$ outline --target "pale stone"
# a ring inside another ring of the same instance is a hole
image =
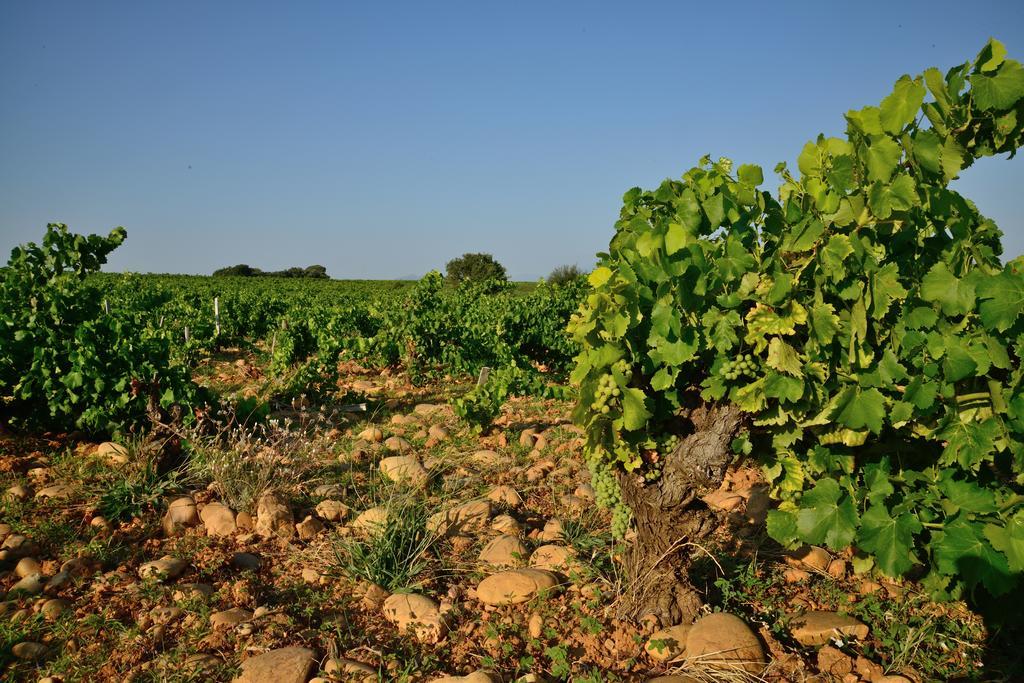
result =
[[[522,525],[514,518],[509,515],[497,515],[491,522],[491,528],[503,534],[519,535],[522,531]]]
[[[486,449],[477,451],[470,456],[470,462],[478,466],[486,468],[495,468],[508,465],[511,461],[510,457],[504,456],[493,450]]]
[[[415,456],[400,456],[386,457],[380,461],[379,466],[381,473],[389,480],[396,483],[411,486],[425,486],[429,476],[427,471]]]
[[[180,534],[183,529],[197,525],[200,520],[195,503],[191,497],[180,497],[171,502],[162,520],[162,525],[166,536],[174,536]]]
[[[836,612],[826,611],[813,611],[793,616],[790,621],[791,632],[793,636],[801,645],[808,646],[824,645],[834,638],[846,639],[853,638],[860,640],[867,638],[869,629],[867,625],[853,617]]]
[[[352,524],[354,529],[367,533],[375,533],[382,530],[386,526],[388,518],[388,513],[386,507],[378,506],[366,510],[356,517]]]
[[[230,628],[249,621],[253,618],[252,613],[247,610],[240,608],[232,608],[211,614],[210,619],[210,626],[214,629]]]
[[[204,524],[208,535],[213,536],[227,536],[233,534],[237,529],[235,514],[231,509],[220,503],[215,502],[206,505],[200,513],[200,517]]]
[[[123,445],[112,442],[105,442],[98,445],[94,452],[94,456],[102,459],[113,465],[122,465],[126,464],[130,461],[128,449]]]
[[[285,539],[291,539],[296,534],[294,518],[289,508],[276,494],[268,493],[260,497],[257,506],[257,514],[255,528],[256,533],[265,538],[275,537]]]
[[[371,443],[378,443],[384,440],[383,431],[376,427],[368,427],[358,434],[358,438]]]
[[[484,547],[479,556],[479,561],[485,564],[496,567],[522,567],[525,563],[525,559],[529,552],[526,546],[517,536],[505,534],[493,539]]]
[[[489,501],[471,501],[450,510],[435,514],[428,519],[427,528],[431,533],[450,536],[467,532],[479,531],[486,527],[491,514],[491,505]]]
[[[676,658],[684,652],[688,635],[691,628],[690,625],[681,624],[660,630],[651,635],[645,646],[646,653],[655,661],[668,661]]]
[[[493,488],[487,495],[487,499],[496,504],[502,504],[512,508],[517,508],[522,505],[524,501],[518,492],[510,486],[504,485]]]
[[[729,613],[713,613],[700,618],[692,626],[687,634],[685,653],[688,661],[697,662],[704,666],[726,670],[741,669],[752,675],[760,673],[766,665],[764,650],[757,636],[743,620]]]
[[[544,570],[534,569],[519,569],[500,572],[484,579],[476,589],[478,599],[485,604],[494,606],[527,602],[544,590],[552,590],[558,586],[558,578],[552,573]]]
[[[345,504],[335,500],[324,500],[317,504],[315,511],[318,516],[324,520],[337,522],[343,520],[349,513],[349,508]]]
[[[241,675],[234,679],[234,683],[307,683],[308,679],[316,664],[314,652],[310,649],[295,647],[289,647],[270,651],[243,661],[241,665]]]
[[[415,594],[393,594],[383,602],[383,611],[386,618],[397,626],[400,631],[411,629],[418,639],[433,643],[441,639],[447,632],[447,626],[440,613],[438,603],[426,596]]]
[[[174,557],[170,555],[165,555],[157,560],[145,563],[141,565],[138,571],[138,575],[143,579],[152,578],[162,582],[173,580],[182,574],[188,566],[188,562],[184,559]]]

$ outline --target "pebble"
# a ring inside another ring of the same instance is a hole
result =
[[[205,526],[208,535],[213,536],[228,536],[235,533],[237,527],[235,513],[228,507],[220,503],[214,502],[206,505],[199,514]]]
[[[291,510],[284,501],[274,493],[267,493],[260,497],[257,506],[257,514],[255,528],[256,533],[265,538],[273,538],[290,539],[296,534],[295,523]]]
[[[65,611],[69,609],[70,605],[68,601],[61,599],[48,599],[41,607],[40,612],[47,621],[54,621],[60,617]]]
[[[450,510],[441,512],[431,516],[427,523],[427,529],[432,533],[448,536],[469,532],[479,532],[485,527],[491,515],[491,505],[489,501],[471,501]]]
[[[317,504],[315,511],[320,518],[329,521],[335,522],[342,521],[350,512],[349,508],[342,502],[335,500],[324,500]]]
[[[11,652],[16,658],[28,661],[35,661],[43,658],[48,652],[47,646],[41,643],[28,641],[24,641],[16,644],[12,647]]]
[[[428,472],[416,457],[405,455],[386,457],[380,461],[379,466],[380,471],[383,476],[394,483],[412,486],[425,486],[429,477]]]
[[[253,614],[247,610],[240,608],[232,608],[211,614],[209,621],[211,627],[215,629],[222,628],[230,628],[246,622],[253,618]]]
[[[869,631],[868,626],[853,617],[836,612],[824,611],[813,611],[798,615],[792,616],[790,622],[791,632],[794,638],[801,644],[805,646],[814,646],[827,644],[832,638],[855,638],[863,641],[868,635]]]
[[[177,558],[170,555],[166,555],[157,560],[145,563],[140,566],[138,572],[139,577],[143,579],[152,578],[162,582],[173,580],[182,574],[188,566],[188,562],[181,558]]]
[[[513,508],[517,508],[521,506],[524,501],[518,492],[510,486],[502,485],[494,488],[486,496],[488,500],[496,504],[500,504]]]
[[[261,561],[259,557],[253,554],[244,552],[235,552],[230,561],[231,566],[237,570],[244,571],[258,571],[261,565]]]
[[[16,575],[20,578],[24,578],[32,574],[39,574],[43,571],[38,561],[30,557],[24,557],[19,561],[14,570]]]
[[[323,523],[318,519],[311,516],[306,516],[303,520],[295,525],[296,531],[300,540],[305,541],[309,541],[316,537],[324,528]]]

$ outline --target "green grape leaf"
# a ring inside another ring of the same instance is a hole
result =
[[[642,390],[635,388],[626,388],[622,394],[623,416],[623,424],[626,430],[635,431],[643,428],[647,421],[652,415],[648,410],[646,406],[646,396]]]
[[[886,413],[884,396],[875,388],[863,390],[859,387],[849,387],[840,394],[835,409],[835,419],[842,424],[852,429],[857,430],[867,428],[876,434],[881,432]]]
[[[769,372],[765,374],[764,387],[764,391],[766,396],[770,398],[774,398],[789,402],[797,402],[801,397],[804,390],[804,384],[803,380],[795,377],[790,377],[774,372]]]
[[[861,518],[861,525],[857,537],[859,548],[874,554],[877,565],[885,574],[895,577],[907,572],[913,565],[912,551],[914,536],[922,530],[919,520],[911,513],[903,513],[894,518],[886,507],[878,502],[868,508]]]
[[[987,329],[1003,332],[1010,328],[1024,311],[1024,274],[1014,274],[1008,266],[999,274],[981,279],[976,285],[978,298],[982,300],[979,307],[979,311],[982,322]]]
[[[949,316],[966,314],[973,308],[975,296],[974,287],[969,283],[961,280],[951,273],[945,263],[940,261],[933,266],[923,278],[921,288],[921,297],[926,301],[937,303],[945,314]]]
[[[985,514],[996,512],[995,498],[992,491],[982,488],[972,481],[966,480],[957,480],[949,476],[940,481],[939,489],[955,509],[975,513]]]
[[[1005,594],[1013,585],[1013,581],[1009,574],[1008,558],[993,548],[984,535],[982,526],[958,516],[941,530],[932,533],[931,547],[934,560],[940,572],[949,575],[962,575],[969,586],[982,585],[994,595]]]
[[[891,177],[902,155],[902,151],[899,145],[888,136],[873,136],[867,152],[867,157],[866,161],[869,180],[879,183],[887,183]]]
[[[903,76],[895,85],[893,93],[884,98],[879,108],[879,119],[883,129],[890,134],[896,135],[902,132],[903,128],[912,122],[917,114],[923,102],[926,91],[924,85],[918,80],[913,80],[908,76]]]
[[[767,531],[770,537],[782,545],[787,547],[793,545],[796,541],[798,537],[797,521],[796,516],[792,512],[776,509],[768,511],[766,522],[767,522]]]
[[[846,493],[841,491],[838,482],[829,477],[818,482],[814,488],[804,494],[800,501],[800,507],[797,517],[797,525],[800,538],[807,543],[824,544],[833,549],[838,550],[846,548],[854,539],[858,522],[857,513],[852,501]]]
[[[982,422],[971,420],[954,419],[939,435],[948,443],[942,453],[941,462],[945,464],[959,463],[965,469],[974,470],[993,453],[996,439],[1000,432],[999,422],[994,418],[990,418]]]
[[[832,342],[836,334],[840,328],[840,318],[836,315],[834,306],[822,303],[813,305],[810,310],[810,325],[817,339],[821,343],[826,344]]]
[[[803,366],[796,349],[784,341],[779,337],[774,337],[769,341],[767,362],[768,366],[780,371],[795,376],[802,376]]]
[[[975,104],[983,110],[1005,110],[1015,105],[1020,99],[1024,98],[1024,68],[1018,62],[1011,60],[1004,61],[995,75],[974,74],[969,77],[972,86],[971,95]]]
[[[1007,519],[1005,525],[987,524],[984,529],[985,536],[994,548],[1004,554],[1008,561],[1009,571],[1016,573],[1024,573],[1024,513],[1019,512],[1015,515]]]
[[[854,253],[850,238],[846,235],[838,234],[830,237],[826,244],[819,252],[823,272],[837,283],[846,277],[846,269],[844,263],[847,257]]]
[[[755,186],[760,185],[764,180],[763,172],[760,166],[751,164],[743,164],[738,168],[737,175],[740,181]]]

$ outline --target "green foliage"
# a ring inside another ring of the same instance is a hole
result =
[[[64,224],[49,224],[41,246],[31,243],[14,248],[0,284],[0,299],[8,303],[0,313],[0,401],[13,424],[24,427],[61,430],[80,429],[97,434],[131,428],[145,419],[148,399],[153,395],[164,409],[175,403],[188,405],[196,399],[196,389],[183,366],[170,363],[170,339],[147,328],[139,311],[114,310],[106,314],[102,293],[85,285],[85,278],[104,264],[108,254],[125,240],[126,230],[117,227],[108,237],[73,235]]]
[[[452,406],[455,414],[470,424],[475,433],[481,433],[489,429],[501,408],[510,396],[529,396],[564,399],[569,397],[569,390],[563,386],[550,384],[543,376],[534,370],[510,366],[493,371],[483,385],[476,387],[461,397],[452,400]]]
[[[589,279],[592,290],[569,328],[582,349],[572,376],[581,389],[575,417],[587,432],[590,467],[646,473],[669,449],[650,450],[650,440],[686,430],[676,415],[684,404],[730,402],[747,413],[749,431],[741,441],[762,457],[779,507],[769,518],[768,531],[783,544],[822,543],[838,550],[853,543],[890,576],[920,569],[936,596],[957,596],[965,590],[1004,594],[1020,583],[1024,542],[1024,392],[1020,359],[1024,352],[1024,260],[1000,264],[1000,230],[948,184],[979,157],[1016,151],[1024,136],[1024,70],[993,40],[974,61],[949,70],[902,78],[879,106],[848,112],[846,138],[819,137],[802,148],[796,176],[780,163],[783,182],[777,198],[760,189],[761,169],[703,158],[699,166],[651,191],[627,191],[614,238]]]
[[[147,460],[143,467],[129,476],[115,481],[105,488],[99,500],[99,512],[111,522],[129,521],[134,517],[142,518],[145,513],[152,511],[159,512],[166,494],[181,487],[174,477],[161,475],[152,461]]]
[[[585,273],[575,264],[559,266],[552,270],[546,280],[547,283],[554,286],[558,286],[580,281],[585,278]]]
[[[413,497],[391,498],[386,506],[387,520],[378,527],[370,529],[367,535],[362,537],[340,537],[335,548],[338,566],[347,576],[373,582],[392,592],[414,588],[414,580],[428,568],[427,552],[438,539],[426,529],[428,514],[422,501]]]
[[[319,265],[312,265],[305,268],[297,267],[291,267],[281,271],[266,271],[243,264],[223,268],[213,271],[213,277],[235,276],[240,277],[265,277],[298,278],[328,279],[325,266]]]
[[[450,260],[446,265],[446,273],[448,280],[456,284],[468,281],[475,282],[483,282],[489,280],[497,280],[503,282],[507,280],[507,275],[504,267],[493,258],[492,254],[480,253],[466,253],[460,257]]]

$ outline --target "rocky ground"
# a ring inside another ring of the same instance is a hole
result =
[[[606,513],[597,509],[580,452],[580,432],[568,422],[568,403],[514,399],[491,433],[479,437],[453,416],[444,399],[462,390],[448,384],[418,389],[395,377],[350,366],[342,382],[346,394],[367,396],[367,412],[340,412],[298,400],[256,433],[236,425],[195,425],[163,437],[96,444],[69,435],[3,436],[0,440],[0,542],[0,664],[8,681],[244,681],[250,683],[305,683],[309,681],[829,681],[885,683],[1000,678],[984,624],[961,603],[932,604],[912,584],[883,582],[847,554],[812,548],[788,555],[767,541],[762,526],[769,499],[754,467],[739,467],[707,502],[722,514],[721,536],[706,547],[693,548],[693,579],[709,601],[697,622],[668,628],[623,616],[628,583]],[[252,395],[270,390],[257,356],[239,353],[210,362],[202,378],[225,393]],[[193,455],[165,473],[154,455],[182,448]]]

